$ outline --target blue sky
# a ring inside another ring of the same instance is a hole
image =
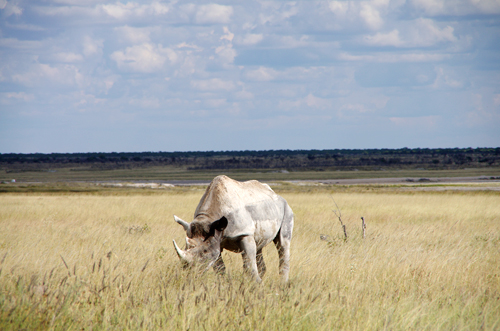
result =
[[[11,153],[237,150],[434,147],[500,147],[500,0],[258,1],[180,1],[0,0],[0,153]]]

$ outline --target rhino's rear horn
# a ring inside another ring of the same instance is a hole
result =
[[[183,220],[175,215],[174,214],[174,218],[177,223],[183,226],[184,230],[187,232],[189,228],[190,224],[187,222]]]

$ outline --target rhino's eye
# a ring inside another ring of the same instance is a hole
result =
[[[209,250],[205,249],[204,248],[203,253],[207,253],[208,251]]]

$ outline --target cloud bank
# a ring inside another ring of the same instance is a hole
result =
[[[446,147],[499,146],[500,136],[500,2],[493,0],[462,0],[284,1],[207,2],[149,1],[0,0],[0,152],[44,152],[230,150],[263,149]]]

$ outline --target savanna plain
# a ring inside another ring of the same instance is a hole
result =
[[[183,243],[185,232],[173,219],[174,214],[189,221],[206,187],[198,186],[135,190],[120,189],[86,192],[28,193],[2,193],[0,199],[0,329],[5,330],[159,330],[500,330],[500,192],[471,189],[431,191],[416,185],[397,186],[371,185],[340,186],[276,183],[271,187],[287,200],[295,215],[295,225],[291,249],[290,282],[282,284],[278,274],[278,254],[271,244],[264,251],[267,271],[262,284],[256,284],[243,273],[241,255],[229,252],[222,252],[229,273],[220,277],[211,270],[203,274],[182,268],[172,246],[172,239]],[[347,239],[333,210],[339,209],[347,231]],[[366,221],[366,237],[362,238],[361,217]]]

